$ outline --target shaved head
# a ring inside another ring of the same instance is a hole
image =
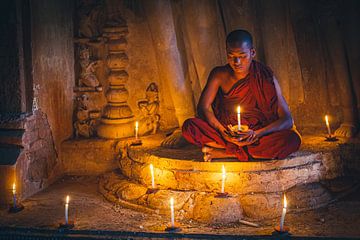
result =
[[[248,31],[240,29],[239,30],[235,30],[231,32],[227,35],[226,41],[226,45],[227,47],[232,46],[239,44],[246,43],[248,44],[249,48],[253,48],[253,40],[251,35]]]

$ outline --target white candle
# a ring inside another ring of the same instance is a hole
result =
[[[329,123],[328,117],[329,116],[325,115],[325,120],[326,124],[329,137],[331,138],[331,131]]]
[[[154,189],[155,189],[154,174],[154,169],[152,164],[150,164],[151,181],[152,187]]]
[[[237,108],[237,113],[238,127],[238,131],[241,131],[241,116],[240,115],[241,109],[239,104]]]
[[[170,199],[171,218],[171,227],[175,228],[173,227],[175,227],[175,223],[174,208],[174,200],[172,196]]]
[[[138,132],[139,124],[137,120],[135,123],[135,138],[137,141],[138,137]]]
[[[66,198],[65,209],[65,224],[68,224],[68,214],[69,200],[69,196],[68,194]]]
[[[224,193],[225,185],[226,173],[224,165],[222,167],[222,180],[221,193]]]
[[[13,195],[13,207],[16,208],[16,185],[17,184],[13,183],[12,191]]]
[[[283,209],[280,222],[280,231],[283,231],[284,224],[286,211],[287,206],[287,202],[285,194],[284,195],[284,200]]]

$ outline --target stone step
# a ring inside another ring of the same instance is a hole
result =
[[[283,160],[270,160],[243,162],[232,159],[220,159],[215,162],[203,162],[201,150],[190,146],[180,149],[166,149],[159,146],[164,136],[158,135],[142,137],[142,146],[131,146],[124,141],[122,145],[118,171],[106,174],[101,179],[99,185],[100,192],[109,200],[118,204],[141,211],[169,214],[169,198],[173,197],[178,218],[187,218],[206,223],[229,223],[245,217],[258,220],[275,218],[280,216],[282,207],[283,196],[286,192],[290,211],[302,211],[325,206],[336,199],[340,195],[344,194],[354,186],[354,181],[337,184],[328,184],[335,181],[344,174],[344,163],[354,156],[359,155],[358,147],[348,147],[344,151],[340,146],[349,144],[359,146],[359,142],[350,142],[345,139],[341,139],[337,142],[325,142],[323,137],[315,136],[307,136],[303,138],[302,149]],[[224,198],[218,198],[222,183],[222,166],[226,168],[225,191],[228,195]],[[151,189],[151,181],[150,164],[153,164],[154,170],[155,189]]]

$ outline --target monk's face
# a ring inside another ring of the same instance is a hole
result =
[[[232,43],[227,45],[227,59],[230,66],[236,74],[245,75],[249,72],[250,65],[256,53],[254,48],[250,46],[250,44],[246,42],[235,42],[237,43]]]

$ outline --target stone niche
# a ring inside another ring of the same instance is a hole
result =
[[[77,1],[76,16],[74,21],[75,33],[74,39],[75,59],[75,81],[74,92],[73,137],[63,142],[61,146],[61,156],[64,169],[66,174],[97,174],[114,169],[116,152],[114,146],[119,140],[135,136],[135,123],[138,122],[138,135],[142,136],[156,133],[161,130],[177,127],[177,121],[172,104],[166,85],[162,83],[158,72],[155,48],[144,39],[151,39],[151,35],[145,20],[134,15],[123,3],[115,4],[111,1],[81,1]],[[76,145],[78,151],[73,151]]]
[[[1,206],[3,207],[12,202],[11,191],[14,182],[16,185],[16,190],[18,198],[22,199],[26,198],[47,187],[54,181],[57,175],[53,173],[57,173],[58,162],[51,131],[46,115],[39,110],[34,111],[34,113],[22,114],[2,115],[0,123],[0,153],[1,157],[0,168],[0,195],[6,197],[1,197]]]
[[[146,45],[146,51],[141,51],[138,45],[142,38],[151,39],[148,31],[140,31],[146,25],[144,21],[140,22],[131,15],[121,3],[115,4],[111,1],[79,1],[77,3],[75,22],[76,33],[74,39],[75,55],[76,86],[74,86],[75,97],[74,102],[74,138],[93,138],[98,137],[108,139],[116,139],[134,136],[135,121],[139,121],[139,134],[145,134],[154,133],[159,129],[162,109],[160,107],[162,89],[160,85],[155,58],[155,53],[151,46]],[[163,121],[161,126],[166,128],[170,125],[167,121]],[[141,69],[138,68],[141,63]]]

